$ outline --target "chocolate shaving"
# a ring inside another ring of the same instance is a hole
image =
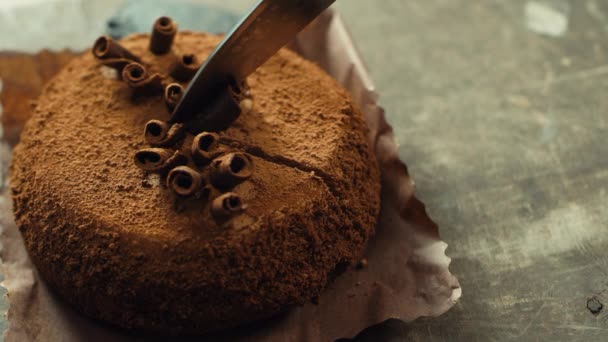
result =
[[[208,164],[222,152],[222,151],[218,149],[219,135],[215,133],[204,132],[195,136],[192,143],[191,151],[192,157],[197,166],[204,166]]]
[[[136,152],[134,156],[134,161],[137,167],[145,171],[152,172],[156,172],[165,171],[176,166],[187,162],[187,158],[179,151],[174,151],[169,149],[157,148],[145,148]]]
[[[171,125],[163,121],[157,120],[151,120],[146,123],[144,130],[144,138],[145,142],[151,145],[156,146],[167,146],[175,143],[179,140],[184,137],[185,133],[183,125],[178,123]]]
[[[158,55],[164,54],[170,51],[177,31],[177,26],[175,22],[169,17],[164,16],[157,19],[154,24],[153,27],[150,40],[149,50]]]
[[[193,169],[187,166],[178,166],[170,171],[167,180],[167,187],[174,191],[177,194],[181,196],[191,196],[198,192],[202,187],[203,183],[203,179],[199,173]]]
[[[211,207],[211,211],[212,215],[216,218],[226,218],[240,214],[247,209],[247,205],[243,203],[242,199],[239,195],[235,193],[230,192],[221,195],[213,200]]]
[[[102,60],[107,59],[125,59],[138,62],[142,62],[139,58],[108,36],[100,36],[95,42],[93,46],[92,51],[93,55],[98,59]]]
[[[179,81],[184,82],[190,81],[197,71],[200,66],[198,59],[195,55],[191,54],[186,54],[178,58],[178,59],[170,68],[170,75],[174,78]]]
[[[124,68],[122,74],[122,78],[127,82],[128,86],[140,92],[144,93],[151,93],[163,90],[162,81],[162,77],[158,74],[150,75],[147,70],[144,66],[136,62],[132,62]]]
[[[165,104],[171,113],[181,98],[184,89],[180,84],[176,83],[171,83],[165,87],[164,98]]]
[[[219,188],[231,188],[239,184],[252,176],[254,169],[253,161],[247,154],[239,152],[226,154],[213,160],[210,166],[210,180],[212,184]]]

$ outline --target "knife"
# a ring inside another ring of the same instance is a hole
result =
[[[332,4],[336,0],[259,0],[248,13],[224,38],[198,70],[181,97],[172,114],[170,122],[192,122],[219,121],[205,116],[223,114],[214,110],[209,113],[203,113],[204,107],[210,103],[217,94],[216,90],[233,82],[239,82],[243,80],[291,40],[305,27]]]

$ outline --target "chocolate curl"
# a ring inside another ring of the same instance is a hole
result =
[[[208,164],[222,152],[221,150],[218,150],[219,135],[215,133],[204,132],[195,136],[192,144],[191,151],[192,156],[195,163],[199,166],[203,166]]]
[[[183,137],[185,132],[182,124],[176,123],[171,125],[163,121],[157,120],[151,120],[146,123],[144,131],[144,138],[145,142],[151,145],[156,146],[167,146],[172,144],[176,142]]]
[[[213,200],[211,207],[211,211],[212,215],[216,218],[226,218],[240,214],[247,209],[247,205],[243,203],[242,199],[239,195],[235,193],[230,192],[221,195]]]
[[[165,171],[178,165],[186,163],[187,161],[186,157],[178,151],[174,151],[169,149],[157,148],[146,148],[136,152],[134,158],[135,165],[144,171],[153,172]]]
[[[136,90],[143,92],[154,92],[163,89],[161,76],[158,74],[150,75],[147,70],[144,66],[136,62],[132,62],[125,67],[122,72],[122,78],[127,82],[128,86]]]
[[[169,17],[164,16],[157,19],[154,23],[150,40],[149,50],[158,55],[164,54],[170,51],[174,39],[177,32],[177,26],[175,22]]]
[[[253,173],[254,169],[253,163],[251,159],[247,154],[239,152],[226,154],[213,160],[210,167],[210,179],[212,184],[219,188],[231,188],[251,177]]]
[[[167,180],[167,187],[173,190],[177,194],[181,196],[191,196],[197,193],[201,189],[203,184],[203,180],[201,176],[198,172],[191,168],[186,166],[178,166],[170,171]]]
[[[176,83],[171,83],[165,87],[164,100],[166,105],[171,113],[181,98],[183,92],[183,88],[180,84]]]
[[[112,39],[108,36],[100,36],[95,42],[93,46],[92,51],[93,55],[98,59],[102,60],[109,59],[125,59],[138,62],[142,62],[139,58],[123,47],[117,42]]]
[[[190,81],[197,71],[200,65],[196,56],[192,54],[185,54],[178,59],[170,68],[170,75],[174,78],[179,81],[184,82]]]

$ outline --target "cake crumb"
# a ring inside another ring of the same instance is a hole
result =
[[[154,174],[152,173],[148,175],[147,180],[149,184],[153,187],[159,187],[160,185],[160,177],[158,174]]]
[[[105,66],[101,66],[100,69],[101,76],[107,79],[118,79],[118,75],[117,71],[109,67]]]
[[[242,100],[239,105],[241,109],[242,113],[241,114],[245,115],[252,111],[253,106],[253,102],[251,99],[245,98],[247,99]]]

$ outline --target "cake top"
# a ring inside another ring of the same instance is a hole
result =
[[[248,226],[269,212],[278,211],[288,203],[296,210],[299,202],[323,193],[328,186],[333,189],[341,178],[347,179],[337,161],[335,150],[354,151],[340,154],[340,158],[347,160],[361,149],[359,140],[347,137],[361,132],[343,129],[352,121],[353,108],[347,95],[329,76],[288,50],[282,50],[249,78],[241,116],[225,131],[202,133],[211,138],[219,153],[215,165],[209,159],[198,165],[192,149],[209,140],[180,129],[182,136],[169,146],[154,146],[151,131],[172,132],[165,126],[170,116],[169,89],[177,85],[180,90],[187,85],[187,78],[175,78],[172,71],[187,58],[200,64],[220,41],[220,36],[180,32],[167,53],[159,55],[150,50],[150,37],[142,34],[131,35],[120,42],[120,49],[129,53],[118,58],[98,59],[99,50],[110,50],[118,45],[105,36],[97,41],[93,54],[76,60],[50,84],[36,109],[40,113],[32,121],[29,137],[23,140],[23,145],[36,145],[41,138],[50,139],[58,146],[74,146],[69,152],[46,147],[36,150],[38,157],[30,161],[32,168],[44,170],[66,203],[76,203],[87,216],[103,217],[103,221],[127,231],[151,237],[183,239],[192,234],[211,237],[223,232],[227,222],[222,215],[212,215],[213,200],[225,193],[219,212],[234,209],[229,216],[229,224],[237,233],[239,227]],[[232,174],[227,187],[221,184],[226,173],[219,172],[214,176],[211,168],[234,167],[233,163],[244,165],[245,177]],[[157,79],[142,86],[130,84],[126,75],[134,65],[145,68],[144,80]],[[188,177],[193,169],[202,176],[199,189],[191,193],[178,193],[180,185],[188,189]],[[168,163],[169,168],[145,169],[153,166],[145,153],[152,149]],[[85,163],[89,174],[73,174],[64,166],[72,164],[77,170]],[[86,144],[79,144],[83,134],[99,137]],[[186,156],[173,165],[169,162],[176,152]],[[172,169],[177,169],[173,177],[169,177]],[[52,122],[46,122],[49,116],[54,116]]]

